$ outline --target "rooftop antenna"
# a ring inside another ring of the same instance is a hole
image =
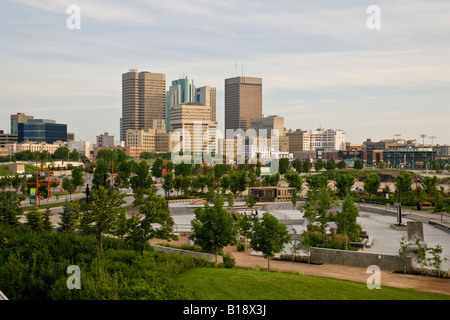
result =
[[[238,63],[236,58],[235,71],[236,69],[236,77],[238,74]]]

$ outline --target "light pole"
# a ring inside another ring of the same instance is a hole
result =
[[[426,134],[422,134],[419,136],[423,139],[423,143],[422,146],[426,145],[424,143],[424,139],[428,136]]]

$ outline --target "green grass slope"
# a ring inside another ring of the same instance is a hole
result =
[[[196,292],[196,296],[201,300],[430,300],[450,300],[449,296],[382,286],[378,289],[368,289],[366,284],[344,280],[290,273],[249,270],[238,268],[230,269],[214,268],[201,268],[189,270],[175,277],[174,281],[178,284],[183,285]]]

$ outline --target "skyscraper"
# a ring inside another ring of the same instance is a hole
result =
[[[172,108],[180,105],[186,103],[194,102],[194,83],[193,79],[190,79],[186,77],[176,80],[172,81],[172,85],[169,88],[167,93],[166,112],[166,127],[167,131],[171,131],[170,116],[170,111]]]
[[[153,129],[156,124],[161,128],[166,117],[166,110],[165,106],[166,98],[166,81],[165,74],[146,72],[139,72],[136,70],[131,70],[122,75],[122,113],[120,135],[121,142],[126,140],[126,131],[129,129],[137,130],[138,129]]]
[[[11,118],[11,134],[13,134],[17,135],[18,133],[18,124],[21,123],[25,123],[28,121],[26,120],[31,120],[35,118],[32,116],[28,116],[23,113],[18,113],[15,115],[11,115],[10,120]]]
[[[225,79],[225,130],[230,129],[236,130],[240,128],[245,131],[251,127],[251,119],[260,118],[262,117],[262,78],[246,77],[243,76]]]
[[[196,88],[195,93],[195,102],[206,106],[210,106],[211,108],[211,121],[215,122],[217,120],[216,117],[216,88],[208,86],[202,86],[204,87]]]

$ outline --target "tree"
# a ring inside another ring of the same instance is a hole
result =
[[[19,217],[23,214],[23,210],[20,205],[25,198],[25,197],[15,192],[6,191],[8,192],[0,192],[0,224],[4,223],[14,227],[18,226],[20,224]]]
[[[324,162],[320,159],[319,159],[315,162],[314,166],[316,171],[317,172],[323,169],[325,166]]]
[[[339,169],[346,169],[346,167],[347,165],[345,160],[340,160],[342,161],[338,162],[337,167]]]
[[[297,208],[296,207],[298,197],[297,192],[293,192],[292,194],[291,201],[293,205],[293,209]]]
[[[362,170],[363,168],[363,162],[361,160],[357,159],[356,161],[355,159],[354,165],[354,169]]]
[[[66,178],[63,179],[62,184],[62,188],[67,192],[69,192],[70,198],[71,200],[71,195],[76,189],[76,187],[73,182],[73,179],[70,179],[66,177]]]
[[[149,191],[147,197],[145,197],[139,208],[139,216],[132,218],[132,222],[130,226],[130,232],[126,239],[138,246],[141,250],[142,256],[144,253],[145,244],[150,240],[155,238],[168,240],[177,239],[177,236],[172,233],[174,224],[174,221],[164,198],[153,191]]]
[[[222,194],[225,194],[227,190],[230,186],[231,182],[231,179],[229,175],[223,175],[220,180],[220,186],[222,189]]]
[[[31,229],[35,231],[43,231],[43,216],[41,212],[36,208],[38,207],[33,206],[30,210],[30,211],[25,214],[26,216],[26,225]]]
[[[245,171],[235,171],[231,173],[230,178],[230,185],[229,190],[233,193],[235,197],[237,193],[245,191],[247,187],[247,176]],[[279,176],[279,173],[276,174]]]
[[[296,158],[293,162],[293,166],[295,170],[299,173],[303,172],[303,165],[302,161]]]
[[[69,149],[66,147],[59,147],[51,156],[53,160],[67,160],[69,156]]]
[[[272,175],[267,175],[263,176],[263,186],[278,186],[280,179],[280,175],[278,171],[277,173],[276,173]]]
[[[245,197],[245,202],[247,206],[251,211],[253,213],[252,207],[257,203],[256,199],[255,198],[252,194],[249,195]]]
[[[283,158],[279,159],[279,165],[278,172],[282,175],[283,175],[289,170],[290,164],[289,159],[287,158]]]
[[[308,173],[309,173],[312,167],[312,164],[309,158],[307,159],[303,162],[303,172]]]
[[[286,174],[285,177],[288,183],[289,187],[291,187],[295,188],[297,193],[299,193],[302,191],[303,187],[303,180],[299,173],[295,171],[291,171]]]
[[[435,176],[431,177],[427,176],[425,176],[422,181],[421,184],[422,188],[423,188],[427,195],[428,199],[430,199],[433,194],[437,191],[437,184],[438,178]]]
[[[285,244],[289,243],[290,237],[286,226],[280,223],[278,219],[270,213],[266,212],[263,215],[261,220],[255,219],[253,223],[253,229],[250,236],[250,245],[253,250],[261,252],[268,262],[268,268],[270,271],[270,259],[277,253],[281,252],[283,249]]]
[[[242,213],[237,217],[238,234],[244,237],[244,244],[246,249],[247,238],[251,238],[251,232],[253,225],[253,221],[258,218],[253,218],[252,216]]]
[[[350,194],[351,188],[355,182],[355,178],[351,175],[347,174],[341,174],[343,175],[339,175],[336,177],[336,181],[337,195],[343,198],[347,195]]]
[[[81,167],[77,167],[72,170],[72,183],[75,188],[76,188],[80,187],[84,185],[83,170],[83,168]]]
[[[380,176],[376,173],[372,173],[368,175],[364,181],[364,190],[368,192],[370,196],[371,195],[376,195],[379,189],[381,184],[381,180]]]
[[[317,189],[319,189],[323,187],[326,187],[328,183],[328,180],[326,176],[322,175],[312,175],[306,177],[306,181],[310,190]]]
[[[151,169],[152,175],[153,176],[157,178],[161,178],[162,176],[162,171],[164,163],[164,161],[160,158],[158,157],[153,164]]]
[[[408,249],[411,244],[407,241],[405,236],[403,235],[399,243],[400,245],[400,247],[397,253],[402,262],[403,266],[403,273],[405,273],[406,275],[407,269],[407,260],[408,256],[407,255]]]
[[[61,233],[72,233],[77,231],[81,210],[81,205],[78,199],[74,199],[76,200],[70,202],[66,201],[63,207],[63,211],[60,215],[61,220],[58,224],[59,226],[57,231]]]
[[[194,209],[195,217],[191,222],[193,232],[190,238],[203,249],[216,255],[215,259],[217,264],[217,256],[220,250],[221,250],[226,246],[234,244],[236,240],[237,229],[233,219],[223,208],[223,199],[216,198],[212,207],[207,202],[204,207]]]
[[[432,258],[427,259],[427,263],[429,266],[433,266],[438,272],[438,277],[442,276],[441,275],[441,267],[442,263],[448,260],[447,258],[441,258],[441,255],[443,251],[442,245],[438,245],[427,250],[432,254]]]
[[[138,188],[148,189],[149,188],[154,184],[154,182],[150,174],[148,166],[146,162],[142,160],[136,168],[135,174],[130,180],[132,189],[135,191]]]
[[[395,184],[398,202],[403,203],[407,200],[408,195],[411,191],[412,190],[411,186],[412,182],[410,175],[406,173],[402,173],[396,177],[396,182]]]
[[[51,213],[51,212],[50,208],[47,208],[43,214],[43,229],[46,231],[50,231],[53,229],[53,225],[50,219]]]
[[[427,266],[428,261],[427,260],[427,251],[426,247],[422,245],[421,240],[421,239],[416,238],[415,244],[417,247],[417,248],[412,250],[413,253],[416,254],[417,258],[417,262],[420,264],[421,268],[421,273],[423,276],[424,271],[424,267]]]
[[[233,209],[234,203],[234,197],[233,193],[228,193],[227,195],[227,199],[228,205],[232,210],[233,211],[234,211],[234,207]]]
[[[184,177],[190,176],[192,173],[192,166],[191,164],[187,164],[183,162],[181,162],[181,163],[175,166],[175,174],[177,175],[181,175]]]
[[[130,186],[130,181],[131,175],[133,172],[133,166],[131,161],[123,161],[118,164],[118,171],[117,173],[120,178],[121,187],[124,188],[129,188]]]
[[[163,177],[164,179],[162,184],[162,188],[164,189],[166,197],[168,197],[173,189],[174,183],[173,173],[171,172],[166,172]]]
[[[11,182],[11,186],[14,188],[16,192],[24,185],[25,179],[21,176],[17,174],[13,176],[10,182]]]
[[[337,232],[344,235],[344,236],[348,236],[351,240],[355,240],[359,238],[359,234],[361,230],[360,226],[357,223],[357,218],[359,215],[359,211],[358,207],[354,203],[352,198],[348,193],[343,202],[342,206],[342,210],[337,212],[336,217]],[[348,243],[346,243],[346,248],[347,250]]]
[[[126,210],[121,206],[126,202],[123,200],[125,195],[120,193],[118,190],[112,190],[109,194],[107,189],[102,186],[100,186],[98,190],[93,191],[91,197],[92,201],[89,205],[87,211],[82,213],[80,227],[84,233],[95,234],[99,242],[99,246],[101,251],[103,250],[102,240],[102,236],[108,233],[112,233],[116,226],[117,221],[122,211]]]
[[[329,170],[334,170],[336,168],[336,164],[334,159],[332,158],[330,159],[328,159],[326,163],[326,169]]]
[[[69,153],[69,160],[74,161],[79,161],[81,156],[77,150],[75,149]]]
[[[98,190],[101,185],[105,188],[109,188],[111,186],[110,185],[108,163],[103,159],[101,158],[96,161],[96,166],[94,171],[93,182],[94,187]]]

